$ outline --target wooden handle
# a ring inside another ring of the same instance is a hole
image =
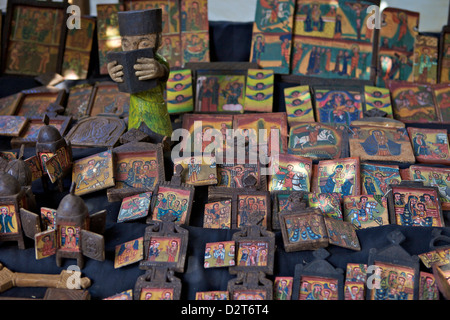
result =
[[[39,274],[23,273],[15,273],[12,280],[13,286],[20,287],[48,287],[57,288],[76,289],[70,286],[78,282],[81,288],[85,289],[91,285],[90,279],[85,277],[81,279],[81,272],[75,273],[63,271],[58,275]]]

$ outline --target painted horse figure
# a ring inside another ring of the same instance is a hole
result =
[[[325,129],[322,130],[321,129],[317,137],[317,142],[324,141],[332,144],[335,142],[335,138],[331,130]],[[302,150],[303,149],[304,145],[310,142],[310,137],[308,135],[300,137],[296,136],[295,135],[294,142],[294,148],[298,148],[298,144]]]

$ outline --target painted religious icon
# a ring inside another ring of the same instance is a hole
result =
[[[259,163],[249,163],[249,161],[245,161],[247,162],[242,164],[236,163],[229,163],[217,164],[217,169],[218,181],[217,186],[229,187],[234,188],[243,188],[244,184],[245,178],[252,174],[259,182],[261,178],[266,178],[261,176]],[[256,185],[259,186],[260,182]]]
[[[434,276],[432,273],[420,271],[420,275],[419,300],[439,300],[439,290]]]
[[[122,244],[116,246],[115,248],[114,269],[118,268],[135,263],[143,259],[143,237],[126,242]]]
[[[444,26],[441,31],[440,44],[439,43],[440,49],[440,59],[438,75],[439,83],[446,84],[450,83],[450,27]]]
[[[86,79],[87,77],[94,34],[96,23],[95,18],[80,17],[80,29],[73,28],[68,30],[66,39],[62,70],[62,76],[68,80],[73,80]]]
[[[35,235],[35,255],[36,261],[53,255],[56,253],[57,247],[56,235],[55,230],[46,230],[48,231],[41,232]]]
[[[143,217],[147,216],[150,208],[150,204],[151,200],[152,192],[147,192],[124,198],[122,201],[117,220],[118,223],[122,222],[135,220]]]
[[[22,92],[18,92],[18,93],[4,97],[0,98],[0,115],[14,115],[16,110],[20,103],[24,95]]]
[[[377,199],[372,195],[357,195],[353,196],[347,196],[343,198],[344,221],[350,222],[355,229],[360,229],[385,225],[389,224],[388,204],[385,197],[381,197]]]
[[[118,12],[124,9],[122,4],[97,4],[96,8],[97,10],[97,31],[99,62],[99,70],[100,74],[108,74],[107,67],[107,52],[114,51],[121,51],[121,40],[118,23]]]
[[[196,292],[195,300],[229,300],[229,292],[227,291],[208,291],[204,292]]]
[[[413,300],[414,290],[415,272],[412,268],[404,266],[396,265],[375,261],[375,265],[377,269],[376,273],[380,276],[379,284],[377,283],[370,293],[370,300]]]
[[[236,265],[241,266],[250,266],[248,267],[257,266],[267,266],[269,245],[267,241],[249,240],[243,240],[236,243],[237,247]]]
[[[415,42],[414,54],[413,77],[414,82],[423,83],[428,83],[433,84],[437,83],[438,54],[438,37],[422,35],[417,35]]]
[[[35,6],[31,3],[27,5],[20,3],[11,4],[11,11],[8,23],[9,27],[6,31],[6,47],[2,50],[4,54],[4,64],[3,71],[8,74],[35,76],[51,72],[59,73],[60,71],[65,37],[64,33],[66,15],[64,6]],[[24,52],[30,53],[25,56]]]
[[[345,282],[360,283],[361,283],[365,284],[367,279],[367,266],[366,264],[356,263],[347,263],[346,271]]]
[[[271,162],[272,174],[269,178],[269,191],[287,190],[290,191],[305,191],[309,192],[310,188],[310,182],[312,170],[312,160],[310,159],[299,156],[286,154],[280,154],[276,160],[274,158]]]
[[[344,286],[344,300],[366,300],[364,299],[365,293],[365,284],[363,283],[346,282]]]
[[[121,189],[122,188],[151,188],[155,186],[158,181],[158,170],[157,151],[144,151],[142,152],[118,153],[116,154],[115,181],[115,188]]]
[[[30,169],[31,169],[32,177],[32,181],[34,181],[42,177],[43,171],[42,173],[41,164],[39,159],[37,156],[33,156],[29,158],[25,160],[25,161]]]
[[[217,184],[218,181],[217,176],[217,169],[215,157],[201,156],[195,156],[173,159],[174,165],[181,164],[184,169],[181,174],[182,180],[184,183],[196,186],[208,185]]]
[[[316,276],[301,276],[300,283],[299,300],[338,300],[338,280],[333,278],[320,277]]]
[[[169,75],[166,85],[167,106],[169,114],[175,114],[185,112],[190,112],[194,110],[193,88],[192,81],[192,75],[190,69],[186,69],[182,70],[172,70]]]
[[[196,153],[201,153],[206,150],[212,152],[214,148],[218,152],[226,150],[228,137],[233,125],[233,115],[217,114],[212,115],[208,114],[195,114],[185,113],[183,116],[183,129],[188,130],[190,136],[182,146],[183,149],[188,148]],[[222,139],[217,141],[216,140],[216,134],[221,135]]]
[[[367,21],[370,15],[367,8],[374,3],[367,1],[337,0],[297,0],[297,9],[295,17],[295,26],[294,33],[297,35],[306,35],[318,38],[354,40],[365,42],[372,42],[373,30],[367,27]]]
[[[144,287],[146,288],[142,288],[140,295],[140,300],[173,300],[173,290],[175,289],[169,288],[156,288]]]
[[[107,82],[98,83],[94,88],[88,111],[89,116],[95,116],[101,114],[107,113],[112,114],[116,114],[120,115],[124,113],[128,113],[129,109],[130,94],[128,93],[119,91],[117,83]]]
[[[265,290],[260,290],[256,289],[254,290],[237,290],[233,291],[232,300],[266,300],[266,298],[267,294]]]
[[[245,100],[244,111],[253,112],[272,112],[273,106],[274,78],[274,74],[273,70],[253,69],[249,69],[247,72],[247,77],[245,94]]]
[[[129,289],[130,290],[123,291],[119,293],[108,297],[103,299],[104,300],[132,300],[133,298],[133,290]]]
[[[341,197],[351,195],[356,195],[360,193],[360,167],[359,158],[356,158],[345,158],[334,160],[321,160],[314,170],[311,192],[320,193],[337,193],[341,195]]]
[[[380,201],[383,196],[388,192],[388,187],[390,184],[394,185],[398,185],[402,180],[398,166],[392,165],[373,165],[375,164],[362,163],[360,166],[361,179],[362,195],[372,195],[376,199]]]
[[[62,154],[57,152],[56,154],[49,158],[48,159],[45,163],[46,173],[52,183],[56,182],[57,180],[62,178],[64,174],[65,170],[70,169],[71,164],[67,161],[66,153]],[[64,150],[66,149],[64,148],[60,148]]]
[[[170,262],[177,263],[180,257],[181,238],[173,236],[151,236],[150,243],[147,256],[149,261],[162,262]]]
[[[433,85],[432,89],[434,94],[435,99],[438,113],[439,117],[443,123],[450,123],[450,84],[446,83],[447,84],[441,84]]]
[[[51,208],[43,207],[41,207],[40,214],[41,220],[43,224],[45,230],[51,230],[55,229],[55,225],[56,221],[55,219],[56,215],[56,210]]]
[[[64,251],[68,251],[75,252],[80,250],[80,235],[81,231],[80,227],[69,225],[60,225],[58,232],[58,249]]]
[[[323,38],[295,35],[293,41],[294,50],[293,55],[295,61],[292,65],[292,75],[311,76],[332,79],[350,79],[369,80],[373,77],[371,70],[371,64],[373,53],[372,51],[373,47],[371,43],[367,43],[348,40],[335,39],[331,40]]]
[[[394,118],[406,123],[411,122],[439,122],[439,119],[434,100],[432,88],[430,85],[390,81],[387,85],[391,92],[394,116]]]
[[[324,218],[324,219],[328,235],[328,240],[330,244],[349,249],[357,251],[361,251],[361,248],[357,234],[355,229],[351,223],[346,221],[339,220],[327,217]]]
[[[205,247],[204,264],[204,268],[224,267],[233,266],[235,265],[235,247],[236,245],[234,241],[223,241],[221,242],[207,243]]]
[[[365,104],[365,110],[368,111],[373,109],[377,109],[386,112],[386,118],[393,118],[393,113],[392,109],[390,93],[389,89],[385,88],[378,87],[372,86],[364,86]]]
[[[220,229],[231,229],[231,200],[223,200],[221,201],[206,203],[205,206],[203,224],[203,228]]]
[[[22,131],[27,123],[27,119],[26,117],[18,116],[10,116],[4,115],[6,116],[0,116],[0,135],[3,136],[19,136]]]
[[[343,131],[333,125],[329,125],[321,123],[305,123],[291,127],[289,135],[289,146],[288,153],[294,154],[313,159],[319,160],[340,158],[343,153],[344,144],[346,144]]]
[[[173,215],[177,218],[176,223],[183,224],[187,221],[189,205],[191,204],[192,200],[192,192],[188,190],[181,189],[168,186],[163,186],[159,185],[158,189],[153,196],[157,198],[151,208],[152,216],[152,220],[161,220],[161,217],[169,213]]]
[[[361,161],[388,161],[408,163],[414,163],[415,159],[413,151],[411,147],[410,138],[406,129],[402,128],[372,127],[370,126],[352,126],[350,129],[349,139],[350,155],[353,157],[359,157]]]
[[[93,192],[114,186],[115,185],[112,155],[112,151],[105,151],[74,161],[72,169],[72,181],[76,183],[75,190],[75,195],[81,195]]]
[[[406,226],[420,226],[437,227],[444,226],[443,217],[437,189],[432,187],[417,187],[391,186],[391,191],[388,198],[391,223],[394,224]]]
[[[293,277],[276,277],[274,283],[274,300],[291,300],[292,295]]]
[[[14,205],[3,205],[1,206],[0,207],[0,235],[3,234],[15,234],[19,233],[18,214]]]
[[[303,250],[311,250],[328,246],[328,236],[324,220],[323,214],[319,208],[312,208],[309,210],[305,210],[305,212],[280,212],[280,221],[285,251],[287,252]]]
[[[272,150],[279,150],[279,153],[284,153],[287,149],[287,137],[288,133],[287,124],[287,117],[285,112],[275,112],[271,113],[264,113],[242,114],[234,115],[233,120],[233,129],[240,129],[244,137],[248,131],[250,150],[255,150],[253,147],[256,143],[259,151],[269,156],[271,155]],[[256,138],[256,141],[251,140]]]
[[[87,115],[90,97],[93,90],[93,86],[89,85],[80,85],[72,87],[69,91],[69,95],[66,106],[65,111],[65,115],[72,116],[75,120]]]
[[[450,149],[448,140],[447,129],[429,129],[408,127],[408,131],[410,135],[411,142],[417,162],[427,163],[450,164]]]
[[[237,227],[240,228],[250,224],[249,217],[256,215],[262,217],[261,226],[268,228],[268,208],[270,200],[268,196],[264,195],[256,195],[252,194],[246,195],[242,194],[237,197],[238,204],[237,209],[238,209],[237,216]]]
[[[51,103],[59,103],[60,101],[61,93],[57,91],[53,92],[44,92],[30,93],[25,95],[21,102],[16,111],[16,115],[25,117],[30,118],[38,118],[42,119],[43,115],[46,113],[47,109]]]
[[[438,188],[439,198],[443,210],[450,210],[450,169],[445,167],[429,167],[412,165],[405,171],[407,172],[402,171],[402,178],[405,177],[405,180],[409,180],[418,181],[422,182],[424,186],[429,186]]]
[[[295,0],[286,0],[276,1],[258,0],[256,8],[255,19],[253,24],[251,49],[250,56],[250,62],[256,63],[264,69],[270,69],[279,74],[288,74],[290,70],[292,32],[295,7]]]
[[[320,208],[322,212],[325,216],[339,220],[343,220],[343,213],[341,207],[341,201],[339,193],[308,193],[308,203],[309,207],[316,208]]]
[[[30,119],[28,123],[25,128],[22,132],[19,137],[15,137],[11,139],[11,144],[19,148],[22,143],[29,146],[35,146],[37,139],[39,131],[45,124],[43,123],[41,119]],[[63,137],[65,134],[69,124],[68,118],[61,119],[55,118],[49,121],[49,124],[55,127],[60,132]]]
[[[431,268],[433,264],[435,264],[439,266],[448,265],[450,262],[450,248],[445,246],[441,248],[440,248],[427,252],[418,255],[423,264],[428,268]]]
[[[208,31],[203,31],[201,32],[182,32],[181,36],[182,52],[183,57],[182,58],[183,64],[191,62],[209,62],[210,58],[209,53],[209,35]]]
[[[242,113],[244,109],[246,82],[246,76],[243,74],[218,74],[203,72],[199,72],[196,81],[196,103],[195,110],[201,112],[235,112]]]
[[[363,115],[362,102],[363,104],[363,96],[360,91],[350,90],[328,89],[314,89],[316,117],[317,121],[323,123],[333,123],[350,125],[352,121],[361,119]]]
[[[380,76],[378,78],[378,86],[385,86],[387,81],[392,80],[413,81],[414,48],[418,34],[419,18],[420,14],[417,12],[388,7],[382,11],[382,18],[380,34],[379,61],[381,68]]]
[[[313,107],[311,97],[309,86],[295,86],[293,87],[289,87],[284,89],[284,94],[287,117],[288,122],[291,127],[299,123],[304,122],[315,122]]]

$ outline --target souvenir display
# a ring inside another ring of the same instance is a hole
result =
[[[245,99],[244,112],[272,112],[273,106],[274,80],[274,74],[272,70],[249,69],[247,73],[246,85],[245,94]]]
[[[432,29],[424,10],[425,2],[412,9],[378,0],[261,0],[237,5],[224,3],[222,13],[211,0],[122,0],[117,3],[91,4],[91,10],[80,0],[47,1],[9,0],[0,22],[2,44],[0,70],[0,300],[296,300],[300,311],[305,300],[450,300],[450,238],[448,234],[450,202],[450,19]],[[231,301],[225,309],[188,304],[177,311],[183,315],[252,314],[267,315],[271,307],[259,304],[238,306]],[[239,18],[234,9],[255,14],[249,23],[218,21],[218,16]],[[92,280],[80,275],[83,268],[89,271],[96,290],[87,290]],[[445,16],[449,10],[441,5],[434,8]],[[176,308],[165,309],[168,317]]]

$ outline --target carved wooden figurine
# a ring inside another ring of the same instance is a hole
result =
[[[162,43],[161,33],[162,29],[162,9],[144,10],[118,12],[119,31],[122,38],[122,52],[116,53],[108,53],[108,72],[113,81],[119,83],[119,91],[130,92],[130,103],[128,123],[128,129],[139,127],[141,121],[145,122],[149,128],[162,135],[171,136],[172,127],[170,118],[164,98],[165,84],[169,75],[169,66],[166,60],[156,52]]]

